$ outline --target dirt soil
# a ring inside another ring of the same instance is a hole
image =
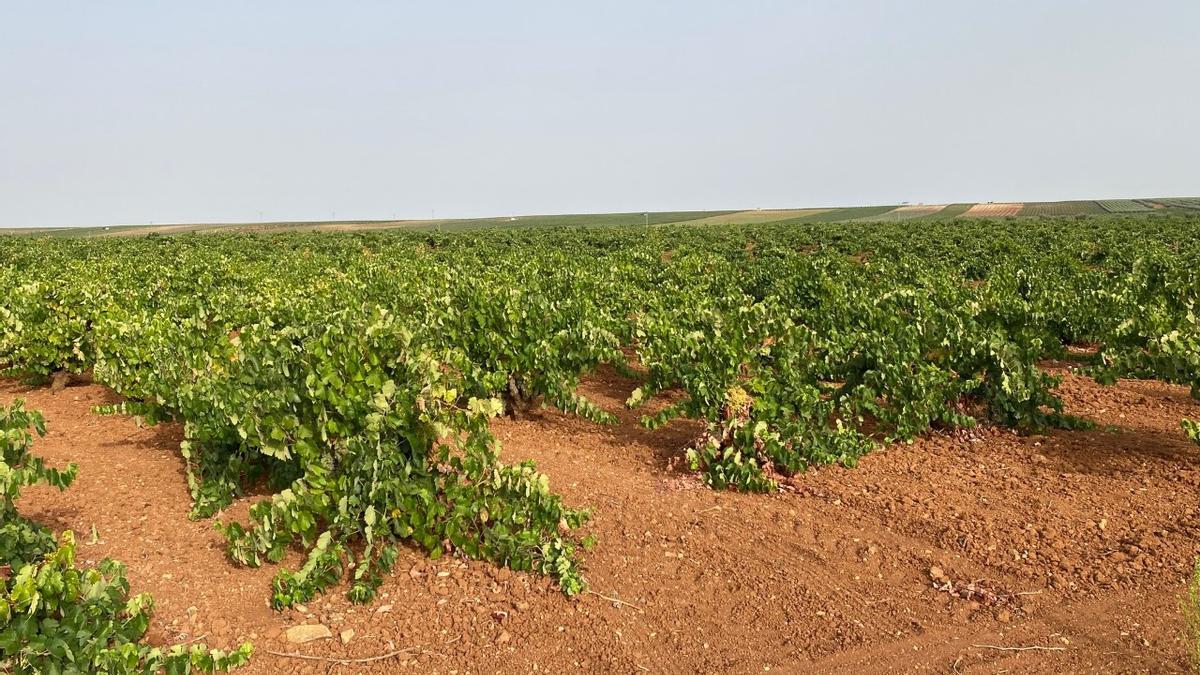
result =
[[[588,380],[582,392],[622,418],[619,426],[604,427],[549,411],[493,425],[507,459],[534,458],[571,504],[595,508],[588,530],[600,538],[584,564],[593,593],[569,600],[542,578],[457,559],[433,560],[407,549],[375,604],[355,607],[332,591],[304,608],[277,613],[267,607],[271,569],[243,569],[229,563],[211,522],[190,522],[177,425],[140,428],[133,419],[96,417],[90,407],[118,400],[99,385],[74,386],[58,393],[0,381],[0,403],[21,396],[48,418],[49,434],[34,449],[55,465],[78,461],[80,477],[70,490],[28,489],[18,505],[25,514],[57,530],[73,528],[81,541],[80,561],[114,557],[127,563],[134,592],[150,591],[158,601],[149,639],[155,642],[202,640],[222,647],[250,638],[257,650],[247,673],[524,672],[1173,672],[1186,670],[1177,599],[1200,548],[1200,452],[1178,428],[1181,417],[1200,417],[1200,405],[1181,387],[1127,380],[1106,388],[1064,371],[1067,410],[1098,422],[1096,430],[1025,436],[987,427],[879,449],[854,469],[826,468],[799,476],[779,495],[748,495],[704,489],[680,463],[681,449],[697,432],[696,423],[680,422],[650,433],[621,404],[634,384],[609,373]],[[291,645],[283,635],[289,627],[320,622],[334,638]],[[391,658],[345,665],[271,654],[275,652],[332,659],[364,659],[408,648]],[[244,503],[224,517],[245,516]]]

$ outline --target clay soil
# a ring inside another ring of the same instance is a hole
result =
[[[620,404],[634,384],[607,373],[588,380],[582,392],[621,416],[622,424],[607,428],[545,410],[519,421],[501,420],[493,425],[507,459],[534,458],[570,503],[595,509],[588,530],[600,539],[584,562],[593,593],[569,600],[542,578],[451,558],[435,560],[406,549],[376,603],[354,607],[335,591],[303,608],[277,613],[266,606],[272,569],[243,569],[228,563],[211,521],[190,522],[177,425],[141,428],[132,419],[95,416],[90,407],[117,399],[99,385],[72,386],[60,392],[0,382],[0,403],[21,396],[46,415],[50,432],[34,449],[55,465],[79,462],[79,480],[68,490],[28,489],[18,505],[25,514],[57,530],[73,528],[81,541],[80,561],[114,557],[127,563],[134,592],[151,591],[158,603],[149,638],[157,643],[201,640],[222,647],[250,638],[257,648],[248,673],[737,672],[1174,672],[1186,669],[1177,598],[1200,550],[1200,452],[1178,428],[1181,417],[1200,417],[1200,405],[1181,387],[1127,380],[1108,388],[1061,370],[1067,377],[1060,391],[1069,411],[1098,422],[1094,430],[1023,436],[992,428],[929,437],[875,451],[855,469],[825,468],[800,476],[778,495],[748,495],[704,489],[680,463],[681,449],[697,430],[694,423],[676,423],[655,432],[644,431]],[[288,627],[317,623],[330,627],[334,638],[293,645],[283,637]],[[391,658],[345,665],[269,653],[362,660],[408,648]],[[223,517],[245,516],[244,502]]]

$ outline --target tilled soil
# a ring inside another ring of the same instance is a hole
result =
[[[1062,370],[1067,411],[1096,421],[1096,429],[1028,436],[986,427],[887,447],[867,456],[856,469],[822,468],[797,477],[778,495],[750,495],[706,490],[681,463],[682,448],[699,430],[694,422],[678,422],[651,433],[620,405],[635,384],[607,372],[589,380],[581,392],[621,417],[621,425],[604,427],[548,410],[493,424],[507,460],[533,458],[571,504],[595,509],[587,530],[600,538],[584,565],[593,592],[570,600],[541,578],[458,559],[429,560],[417,550],[405,550],[376,603],[355,607],[334,591],[303,608],[276,613],[267,606],[272,569],[244,569],[228,562],[212,522],[190,522],[177,425],[141,428],[130,418],[96,417],[90,407],[118,400],[101,385],[74,386],[59,393],[0,382],[0,403],[21,396],[47,417],[49,433],[34,449],[53,464],[79,463],[79,480],[64,493],[42,487],[28,489],[18,505],[25,514],[57,530],[76,530],[81,562],[113,557],[127,563],[134,592],[151,591],[158,603],[149,638],[156,643],[202,640],[219,647],[250,639],[257,649],[247,673],[522,672],[1170,672],[1186,670],[1177,600],[1200,549],[1200,451],[1178,428],[1181,417],[1200,417],[1200,406],[1183,387],[1129,380],[1106,388]],[[289,644],[283,633],[292,626],[320,623],[335,637],[305,644]],[[327,659],[368,659],[402,651],[383,659],[340,665]],[[245,516],[244,502],[223,517]]]

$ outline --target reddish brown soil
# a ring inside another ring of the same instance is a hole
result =
[[[247,672],[763,672],[1171,672],[1185,669],[1176,599],[1200,549],[1200,452],[1178,429],[1181,417],[1200,417],[1200,406],[1180,387],[1128,380],[1108,388],[1069,374],[1061,391],[1070,411],[1101,423],[1096,430],[1023,437],[990,428],[888,447],[865,458],[857,469],[825,468],[801,476],[779,495],[747,495],[706,490],[677,465],[681,447],[697,432],[694,424],[677,423],[656,432],[642,431],[619,405],[633,385],[609,374],[588,381],[583,392],[623,418],[620,426],[603,427],[548,411],[493,425],[508,459],[534,458],[571,503],[595,508],[589,528],[601,541],[587,556],[586,573],[597,594],[569,600],[541,578],[454,559],[433,560],[406,550],[377,603],[359,608],[332,592],[301,611],[271,612],[266,603],[272,569],[241,569],[225,561],[220,537],[208,522],[190,522],[176,427],[139,428],[132,419],[96,417],[89,407],[116,399],[100,385],[75,386],[58,393],[0,382],[0,403],[21,396],[46,415],[51,433],[35,449],[55,464],[78,461],[80,478],[66,493],[30,488],[19,504],[24,513],[56,529],[72,528],[82,541],[81,561],[111,556],[127,562],[134,590],[152,592],[159,603],[150,634],[155,642],[203,639],[219,647],[250,638],[258,650]],[[288,626],[319,621],[355,636],[292,646],[279,636]],[[348,659],[374,656],[410,646],[414,654],[350,666],[271,655],[269,651]],[[1055,648],[1010,652],[982,646]]]

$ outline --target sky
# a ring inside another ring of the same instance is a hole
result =
[[[924,0],[920,2],[700,0],[445,2],[121,2],[41,2],[0,0],[0,227],[491,216],[520,214],[657,211],[1200,195],[1200,3],[1195,0]]]

